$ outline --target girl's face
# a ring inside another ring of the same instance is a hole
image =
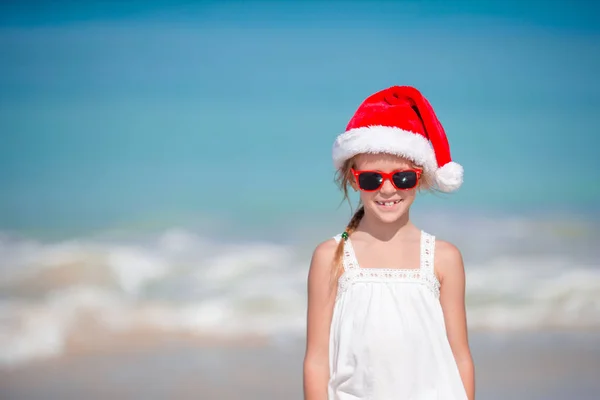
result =
[[[395,176],[396,184],[401,187],[411,187],[420,176],[420,169],[408,160],[397,156],[384,154],[361,154],[355,159],[354,170],[356,174],[366,171],[370,171],[356,179],[354,175],[352,179],[352,187],[360,192],[360,196],[366,212],[371,215],[386,223],[395,222],[408,211],[414,200],[418,184],[409,189],[400,189],[393,184],[390,179],[384,179],[382,185],[376,188],[381,176],[369,172],[386,173],[401,172]],[[371,191],[362,190],[357,180],[361,180],[363,188],[371,189]]]

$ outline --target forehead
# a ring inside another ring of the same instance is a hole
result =
[[[398,169],[414,168],[415,164],[409,160],[398,156],[387,154],[359,154],[355,160],[355,169],[365,169],[385,171],[390,171]]]

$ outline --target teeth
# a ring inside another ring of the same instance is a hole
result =
[[[397,200],[395,201],[383,202],[377,201],[377,204],[388,207],[390,207],[394,205],[399,203],[402,200]]]

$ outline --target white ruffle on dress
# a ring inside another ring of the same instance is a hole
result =
[[[329,400],[468,400],[447,336],[439,296],[440,285],[434,273],[435,236],[421,232],[420,267],[412,269],[388,269],[362,268],[358,264],[350,238],[345,241],[343,258],[344,272],[338,281],[338,291],[332,318],[329,344],[330,376],[328,388]],[[334,238],[339,242],[341,234]]]

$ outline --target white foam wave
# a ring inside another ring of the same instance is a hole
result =
[[[185,230],[172,230],[153,237],[134,237],[114,239],[82,239],[48,243],[0,235],[0,364],[12,365],[36,359],[60,355],[75,337],[85,337],[90,332],[118,333],[141,328],[161,332],[185,332],[203,335],[230,336],[256,334],[268,336],[305,334],[306,281],[309,258],[301,244],[296,247],[268,242],[218,242]],[[519,246],[513,252],[498,254],[497,247],[508,248],[499,238],[513,241],[515,236],[500,232],[487,259],[480,254],[471,263],[469,250],[464,251],[467,271],[467,301],[469,324],[472,329],[513,330],[557,328],[564,329],[600,329],[600,269],[598,264],[590,263],[590,254],[522,251],[526,237],[519,236]]]
[[[576,265],[569,259],[546,258],[538,257],[504,258],[478,268],[473,267],[468,273],[468,283],[467,300],[470,327],[481,329],[506,330],[518,330],[548,328],[575,329],[600,329],[600,270],[597,266],[585,265]]]

